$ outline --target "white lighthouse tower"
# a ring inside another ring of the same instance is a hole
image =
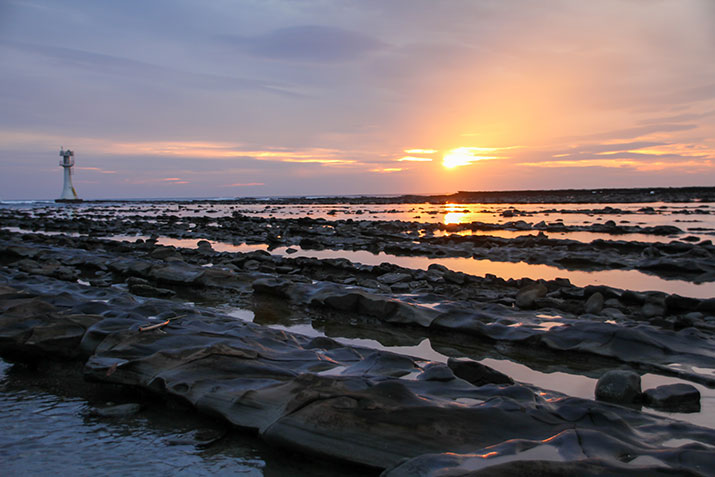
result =
[[[59,155],[63,158],[59,163],[60,166],[64,168],[64,183],[61,198],[56,200],[56,202],[77,202],[81,201],[74,188],[72,182],[72,168],[74,165],[74,152],[70,150],[64,150],[62,147]]]

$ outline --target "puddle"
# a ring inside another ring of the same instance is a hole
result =
[[[697,284],[681,280],[667,280],[632,270],[614,270],[589,272],[561,269],[547,265],[529,264],[522,262],[502,262],[455,257],[451,258],[437,258],[398,256],[380,252],[376,254],[366,251],[336,250],[304,250],[298,247],[291,247],[297,250],[291,257],[312,257],[321,259],[332,258],[345,258],[354,263],[361,263],[367,265],[379,265],[386,262],[408,268],[425,270],[432,264],[444,265],[451,270],[478,276],[493,274],[504,279],[518,279],[522,277],[551,280],[557,278],[568,278],[575,286],[604,285],[638,291],[660,291],[698,298],[709,298],[715,295],[715,282]],[[273,250],[269,253],[283,256],[287,255],[285,246]]]
[[[659,291],[697,298],[710,298],[715,296],[715,282],[711,282],[698,284],[681,280],[667,280],[633,270],[613,270],[588,272],[575,270],[566,270],[551,266],[521,262],[503,262],[457,257],[437,258],[402,256],[393,255],[382,252],[376,254],[363,250],[305,250],[298,246],[280,247],[270,250],[267,244],[237,244],[208,240],[214,250],[218,252],[247,253],[255,251],[268,251],[272,254],[287,257],[309,257],[321,259],[345,258],[354,263],[376,266],[386,262],[407,268],[425,270],[432,264],[442,265],[452,270],[478,276],[492,274],[504,279],[514,279],[525,278],[551,280],[557,278],[568,278],[575,286],[602,285],[637,291]],[[196,248],[200,238],[183,239],[166,237],[158,237],[157,244],[182,248]],[[150,237],[142,235],[114,235],[101,238],[120,241],[135,241],[139,239],[145,240]],[[32,232],[26,230],[8,227],[16,232]],[[33,232],[53,236],[54,232]]]
[[[593,400],[597,379],[581,375],[562,372],[541,372],[520,363],[505,359],[485,358],[477,361],[509,376],[516,381],[533,385],[546,390],[556,391],[571,396]],[[423,338],[417,345],[386,345],[374,339],[339,336],[332,327],[329,334],[314,327],[312,323],[294,323],[286,324],[285,317],[280,318],[280,323],[270,319],[267,321],[264,316],[260,324],[274,329],[278,329],[311,337],[328,337],[344,345],[387,351],[410,356],[424,360],[444,363],[448,362],[448,356],[434,349],[429,338]],[[644,407],[643,412],[659,415],[689,422],[701,426],[715,428],[715,389],[710,389],[700,384],[687,382],[698,389],[701,395],[701,411],[697,413],[672,413],[659,411]],[[641,376],[642,389],[644,390],[662,385],[686,382],[681,379],[647,373]],[[244,321],[252,321],[255,317],[254,312],[246,309],[219,307],[217,311]],[[339,374],[343,370],[333,369],[321,373]],[[357,328],[349,333],[360,332]],[[552,325],[563,325],[553,321]],[[385,325],[385,330],[389,330],[389,325]]]

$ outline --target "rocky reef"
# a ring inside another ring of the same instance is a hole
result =
[[[470,259],[479,247],[472,236],[468,248],[456,237],[435,237],[411,250],[403,224],[249,218],[239,215],[192,227],[174,224],[173,232],[198,238],[194,248],[161,247],[155,240],[117,241],[99,237],[130,224],[138,231],[160,233],[173,226],[159,217],[54,219],[42,225],[42,217],[4,212],[14,228],[64,231],[80,227],[82,236],[51,235],[1,230],[0,239],[0,358],[33,366],[48,361],[80,364],[87,382],[138,390],[150,399],[172,401],[224,421],[273,445],[319,459],[332,459],[360,466],[366,475],[405,476],[526,475],[714,475],[715,428],[678,417],[700,413],[703,396],[698,390],[715,388],[715,300],[660,292],[641,292],[598,285],[576,287],[568,280],[505,280],[494,275],[474,276],[437,265],[418,271],[387,263],[371,266],[335,259],[280,256],[264,252],[217,252],[197,235],[211,239],[252,236],[287,245],[338,247],[368,239],[383,244],[377,248],[430,255],[441,249]],[[535,237],[527,244],[491,237],[491,249],[555,258],[562,252],[604,264],[607,255],[634,269],[656,256],[690,269],[691,275],[671,264],[663,266],[683,279],[708,279],[713,269],[711,243],[648,244],[653,250],[634,242],[587,244]],[[532,383],[522,382],[481,362],[485,358],[509,359],[545,372],[557,372],[600,379],[593,399],[572,396]],[[414,345],[426,339],[447,359],[435,360],[352,342],[343,338],[367,338],[399,346]],[[323,332],[309,335],[267,325],[275,314],[312,323]],[[678,383],[642,389],[640,379],[645,374],[664,376]],[[139,411],[140,407],[98,409],[99,417]],[[253,311],[253,322],[239,319],[227,312],[232,307]],[[193,440],[207,446],[220,436],[199,436]]]

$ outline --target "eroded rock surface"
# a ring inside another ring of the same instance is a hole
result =
[[[391,353],[344,345],[328,339],[316,339],[272,329],[164,300],[136,301],[119,290],[87,288],[47,278],[15,277],[14,286],[1,289],[0,302],[3,312],[0,330],[8,338],[0,343],[0,355],[9,359],[34,359],[40,351],[45,359],[60,355],[65,358],[86,359],[85,372],[88,379],[140,388],[187,402],[202,412],[221,417],[236,426],[257,431],[266,441],[281,446],[379,468],[398,466],[386,475],[400,475],[404,459],[433,459],[432,454],[450,453],[449,459],[473,459],[472,452],[527,457],[543,447],[566,463],[587,457],[588,464],[600,469],[641,470],[638,463],[647,463],[646,469],[661,472],[679,471],[710,475],[703,463],[712,455],[715,431],[648,415],[636,411],[535,389],[530,386],[506,382],[475,385],[459,377],[457,361],[451,367]],[[48,328],[48,323],[82,323],[66,346],[77,350],[73,353],[59,352],[56,334],[65,339],[64,327]],[[110,307],[98,315],[75,315],[75,310],[104,299]],[[666,448],[663,442],[674,436],[698,443],[677,448]],[[140,331],[157,320],[157,312],[170,320],[166,326]],[[503,459],[482,460],[487,465],[504,465]],[[444,458],[438,457],[439,466],[445,467]]]
[[[263,218],[235,214],[222,217],[199,216],[184,220],[157,207],[150,222],[141,214],[120,216],[100,209],[67,221],[45,212],[33,217],[0,212],[5,226],[86,234],[76,237],[0,232],[0,357],[14,361],[73,360],[83,363],[87,380],[135,389],[181,403],[255,433],[268,442],[311,455],[325,456],[379,469],[391,475],[715,475],[708,463],[715,450],[715,431],[609,403],[572,397],[525,383],[476,361],[485,357],[508,358],[539,369],[598,377],[616,367],[658,374],[715,387],[715,306],[713,300],[656,292],[637,292],[602,286],[575,287],[567,280],[505,280],[491,274],[478,278],[434,263],[424,270],[412,270],[385,263],[373,267],[345,260],[274,256],[267,252],[219,253],[206,239],[317,249],[356,250],[433,257],[487,258],[557,265],[565,269],[636,269],[688,280],[712,281],[714,250],[710,241],[688,239],[648,243],[606,240],[586,242],[548,238],[543,232],[577,231],[681,235],[684,229],[670,226],[643,227],[611,221],[575,226],[552,222],[530,223],[530,212],[513,207],[503,212],[515,219],[504,224],[423,224],[418,222]],[[394,346],[417,346],[429,338],[432,348],[449,357],[446,364],[366,347],[345,345],[340,338],[370,339]],[[681,387],[645,391],[646,405],[682,413],[688,409],[671,406],[673,397],[692,403],[692,390]],[[295,314],[328,336],[304,336],[259,324],[287,325]],[[510,239],[449,233],[490,229],[532,231],[538,235]],[[251,309],[253,324],[208,307],[217,304]],[[96,238],[109,233],[144,233],[152,238],[125,243]],[[176,442],[209,445],[223,434],[189,434]],[[158,245],[159,236],[191,238],[193,249]],[[606,207],[588,213],[621,214],[622,210]],[[709,213],[705,208],[690,207],[682,214]]]

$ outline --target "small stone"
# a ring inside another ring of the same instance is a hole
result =
[[[645,303],[641,309],[641,315],[645,318],[650,318],[658,316],[663,316],[665,313],[665,307],[662,306],[656,303],[649,302]]]
[[[394,273],[386,273],[376,278],[381,283],[388,285],[392,285],[399,282],[408,281],[412,279],[411,274],[403,273],[396,272]]]
[[[213,250],[212,246],[210,242],[206,240],[199,240],[197,243],[197,248],[200,250],[205,250],[209,251]]]
[[[596,314],[600,313],[603,308],[604,302],[604,297],[600,292],[596,292],[591,295],[586,302],[584,306],[585,312],[591,314]]]
[[[700,393],[695,387],[689,384],[681,383],[664,385],[646,390],[643,394],[643,400],[646,405],[656,409],[674,412],[700,412]]]
[[[703,299],[697,307],[697,311],[705,313],[715,313],[715,298],[709,298],[707,299]]]
[[[672,312],[683,311],[692,311],[696,309],[700,303],[700,300],[695,298],[685,297],[675,294],[673,294],[666,297],[665,302],[667,309]]]
[[[243,268],[246,270],[255,270],[259,269],[261,264],[257,261],[252,259],[249,259],[243,263]]]
[[[431,363],[426,366],[421,374],[417,376],[417,380],[432,381],[449,381],[455,379],[455,375],[453,371],[446,365],[442,363]]]
[[[535,300],[546,295],[547,291],[547,287],[541,283],[533,283],[522,288],[517,292],[515,304],[520,308],[529,308],[533,307]]]
[[[625,370],[610,370],[603,375],[598,380],[595,391],[595,396],[597,400],[618,403],[628,404],[638,402],[641,396],[641,383],[640,377],[636,372]]]
[[[392,292],[397,293],[406,293],[410,291],[411,289],[410,284],[406,282],[401,282],[391,285],[391,288]]]
[[[476,386],[480,386],[488,384],[514,384],[514,381],[508,376],[485,365],[478,362],[466,359],[449,358],[447,364],[456,376],[469,382]]]
[[[622,320],[626,319],[626,315],[620,310],[616,308],[607,307],[602,309],[600,314],[605,317],[610,319],[617,320]]]
[[[164,260],[171,257],[175,257],[177,254],[176,250],[172,247],[158,247],[150,253],[150,256],[155,259]]]
[[[148,297],[167,298],[174,296],[176,294],[173,290],[162,288],[158,288],[144,284],[138,283],[129,286],[129,291],[136,295]]]

